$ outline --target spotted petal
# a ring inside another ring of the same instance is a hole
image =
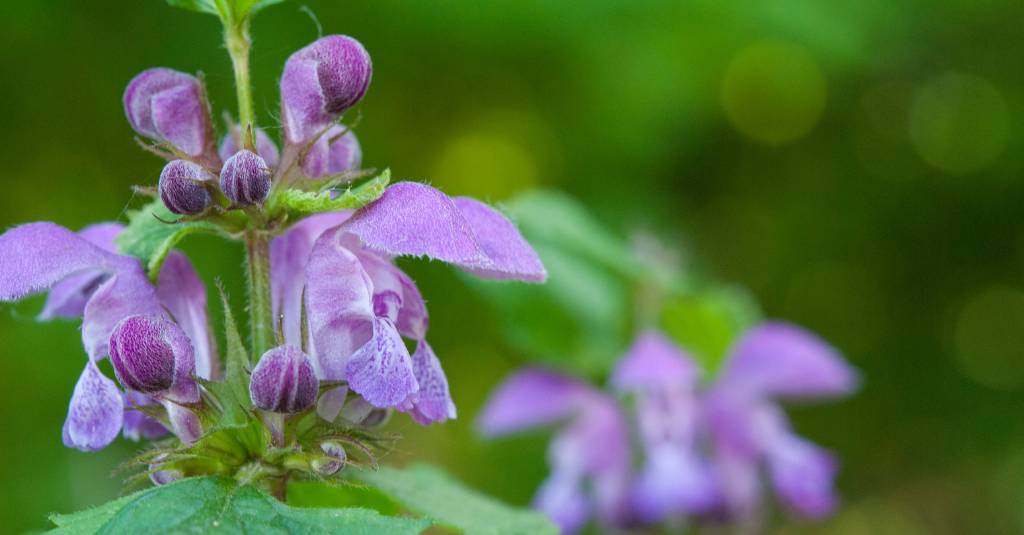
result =
[[[432,423],[440,423],[457,417],[456,408],[451,398],[447,379],[436,355],[427,342],[423,340],[418,343],[416,350],[412,356],[412,364],[416,380],[420,390],[410,397],[411,405],[410,415],[421,425],[428,425]]]
[[[346,363],[345,376],[351,389],[359,394],[374,406],[383,408],[400,406],[413,394],[417,392],[419,388],[412,361],[404,342],[391,321],[385,318],[373,318],[372,339],[357,350]]]
[[[74,389],[63,429],[63,440],[65,445],[84,451],[95,451],[103,448],[116,438],[122,427],[124,406],[121,394],[114,382],[102,374],[94,362],[89,360]]]

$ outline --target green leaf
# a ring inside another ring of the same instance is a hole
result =
[[[224,325],[226,341],[225,363],[225,382],[234,394],[237,402],[246,410],[252,410],[248,387],[247,369],[251,366],[251,361],[244,346],[231,310],[227,296],[223,289],[219,288],[224,314]]]
[[[468,535],[532,535],[557,534],[557,529],[545,516],[537,512],[514,508],[468,488],[435,467],[419,464],[403,469],[384,467],[377,471],[366,470],[357,472],[355,477],[389,495],[412,511],[429,517],[450,528]]]
[[[219,15],[217,7],[214,0],[166,0],[170,6],[208,14]]]
[[[151,279],[155,281],[166,257],[175,245],[185,237],[194,233],[208,233],[221,234],[220,228],[210,222],[185,222],[167,223],[180,219],[178,215],[171,213],[160,200],[156,200],[136,211],[128,213],[128,224],[124,231],[117,237],[117,244],[121,253],[139,258]]]
[[[70,515],[53,515],[50,520],[59,527],[51,532],[63,535],[141,533],[181,534],[187,533],[310,534],[346,533],[352,535],[411,535],[420,533],[431,525],[430,520],[383,516],[375,511],[358,508],[329,509],[315,508],[294,508],[280,502],[249,485],[239,486],[235,480],[222,477],[201,477],[186,479],[167,485],[144,490],[90,510]]]
[[[311,192],[294,189],[283,190],[276,194],[271,211],[282,210],[287,213],[290,220],[295,221],[312,214],[359,208],[374,201],[382,195],[390,180],[390,170],[386,169],[380,175],[365,182],[354,188],[350,188],[335,198],[331,199],[332,191]]]
[[[759,308],[751,296],[738,287],[717,287],[687,296],[679,296],[672,299],[666,304],[662,312],[661,323],[666,333],[679,344],[689,350],[708,373],[714,373],[725,358],[729,348],[739,335],[757,321],[761,315]]]

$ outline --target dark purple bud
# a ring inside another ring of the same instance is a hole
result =
[[[124,111],[133,129],[141,135],[160,141],[165,141],[190,156],[200,156],[206,151],[210,143],[210,125],[203,88],[199,80],[191,75],[165,68],[154,68],[142,72],[129,83],[123,96]]]
[[[369,86],[372,74],[371,60],[365,48],[355,39],[340,34],[321,38],[290,56],[286,63],[280,84],[282,101],[282,110],[288,143],[298,143],[307,139],[327,126],[361,99]]]
[[[362,154],[360,145],[354,133],[346,127],[337,125],[332,127],[320,137],[307,154],[302,163],[303,173],[310,178],[317,178],[359,168],[362,162]]]
[[[347,455],[342,445],[336,442],[329,442],[321,443],[320,448],[326,457],[316,459],[312,461],[311,465],[316,472],[323,476],[329,476],[335,474],[343,467],[347,460]]]
[[[261,358],[251,375],[250,394],[253,404],[258,408],[270,412],[292,414],[301,412],[314,404],[318,391],[318,383],[312,366],[306,354],[294,346],[284,345],[269,350]]]
[[[256,128],[256,146],[257,152],[264,160],[269,168],[275,168],[279,161],[279,152],[277,147],[273,140],[269,137],[263,129]],[[222,161],[226,161],[242,148],[238,138],[241,134],[236,127],[232,132],[228,133],[223,139],[220,145],[218,153]]]
[[[173,213],[187,215],[197,214],[203,211],[212,204],[212,198],[203,183],[214,179],[214,176],[199,165],[185,160],[175,160],[168,163],[162,170],[158,185],[159,194],[165,206]]]
[[[111,361],[118,379],[126,388],[144,393],[156,393],[166,391],[174,385],[178,373],[182,368],[194,369],[194,358],[192,345],[186,334],[174,323],[157,315],[137,315],[126,318],[116,325],[109,341]]]
[[[269,169],[263,158],[248,150],[242,150],[237,152],[225,162],[220,174],[220,185],[223,192],[230,200],[239,205],[254,205],[263,202],[269,193],[271,177]]]

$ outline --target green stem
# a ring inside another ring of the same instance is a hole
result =
[[[255,131],[255,120],[249,68],[249,57],[251,46],[248,29],[248,18],[243,19],[245,20],[225,25],[225,43],[231,57],[235,76],[235,81],[239,111],[239,122],[244,146],[254,147],[254,140],[248,136]]]
[[[274,345],[274,324],[270,296],[270,273],[269,240],[266,234],[257,230],[248,230],[245,236],[247,255],[248,290],[252,348],[254,360],[258,358]]]

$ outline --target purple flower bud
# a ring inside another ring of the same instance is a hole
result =
[[[326,458],[315,459],[311,464],[314,470],[322,476],[329,476],[335,474],[343,467],[347,460],[347,455],[342,445],[336,442],[325,442],[320,445],[321,450],[326,456]]]
[[[169,469],[163,469],[164,461],[168,458],[168,454],[160,454],[153,458],[153,463],[149,464],[150,478],[154,485],[159,486],[168,484],[181,479],[184,475],[181,470],[171,468]]]
[[[203,211],[212,203],[212,198],[202,182],[213,180],[213,175],[197,164],[183,160],[175,160],[168,163],[162,170],[158,184],[158,188],[161,199],[168,210],[176,214],[197,214]]]
[[[257,127],[256,132],[256,146],[257,152],[264,160],[269,168],[275,168],[279,162],[279,152],[277,147],[273,140],[269,137],[263,129]],[[226,161],[233,155],[241,149],[238,138],[241,134],[236,127],[233,132],[228,133],[223,139],[220,145],[218,153],[222,161]]]
[[[165,141],[190,156],[199,156],[205,153],[210,143],[210,125],[203,88],[199,80],[188,74],[165,68],[154,68],[142,72],[129,83],[123,95],[124,110],[133,129],[141,135],[160,141]]]
[[[360,145],[354,133],[345,127],[336,125],[332,127],[320,137],[307,154],[302,163],[302,168],[305,175],[310,178],[316,178],[359,168],[362,162],[362,154]]]
[[[318,382],[309,358],[299,349],[289,344],[271,349],[263,355],[252,373],[250,385],[250,394],[252,402],[257,408],[271,412],[292,414],[300,412],[311,406],[315,402],[318,391]]]
[[[174,385],[178,371],[182,366],[194,368],[194,358],[192,345],[187,336],[176,324],[159,316],[151,315],[136,315],[127,317],[115,326],[109,342],[111,359],[117,378],[126,388],[145,393],[155,393],[168,390]]]
[[[225,162],[220,174],[220,186],[225,195],[237,205],[251,205],[258,204],[264,201],[269,193],[271,176],[267,165],[263,158],[248,150],[243,149],[232,156]]]
[[[282,101],[282,110],[287,140],[292,143],[301,142],[326,127],[341,114],[360,100],[368,88],[372,74],[371,60],[365,48],[355,39],[340,34],[322,38],[292,54],[286,62],[280,85]]]

